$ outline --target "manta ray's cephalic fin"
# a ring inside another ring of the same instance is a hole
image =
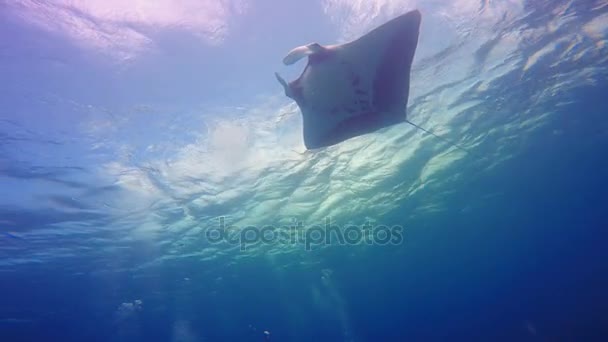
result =
[[[291,65],[295,63],[305,57],[313,55],[317,53],[324,52],[326,49],[318,43],[313,43],[297,47],[293,49],[284,57],[283,62],[286,65]]]

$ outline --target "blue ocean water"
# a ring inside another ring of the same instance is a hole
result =
[[[0,2],[0,296],[0,341],[603,341],[608,339],[608,191],[608,104],[608,3],[604,0],[572,1],[359,1],[355,0],[275,1],[51,1],[19,0]],[[469,154],[403,124],[319,151],[304,151],[300,115],[273,77],[274,70],[291,79],[297,77],[303,64],[287,69],[280,60],[293,47],[313,41],[329,44],[351,40],[389,19],[416,7],[423,13],[419,47],[414,61],[408,115],[410,120],[468,148]],[[371,226],[372,242],[358,236],[326,240],[319,237],[328,219],[335,228]],[[298,222],[303,226],[290,236]],[[215,241],[220,231],[226,239]]]

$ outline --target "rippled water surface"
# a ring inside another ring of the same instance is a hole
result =
[[[403,0],[227,1],[0,0],[0,309],[0,341],[259,341],[602,340],[608,336],[608,258],[606,229],[608,120],[608,2],[604,0],[555,1]],[[280,61],[292,47],[315,41],[325,45],[352,40],[387,20],[417,7],[423,14],[420,39],[412,71],[408,118],[468,149],[469,154],[404,123],[318,151],[305,151],[301,135],[301,116],[297,106],[285,97],[273,74],[276,70],[291,80],[301,72],[304,63],[286,69]],[[391,244],[369,243],[361,239],[327,243],[284,240],[299,222],[301,235],[312,240],[328,221],[336,227],[361,226],[400,228]],[[231,241],[216,242],[212,232],[229,225]],[[266,244],[251,236],[266,226],[271,234]]]

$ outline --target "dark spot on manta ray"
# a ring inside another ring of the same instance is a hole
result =
[[[336,144],[357,136],[374,132],[384,127],[407,121],[406,108],[409,92],[411,66],[417,46],[421,19],[420,11],[415,10],[399,16],[372,30],[358,39],[342,45],[324,46],[314,43],[294,48],[283,60],[284,64],[290,65],[303,58],[308,56],[308,63],[296,83],[288,83],[275,73],[277,79],[283,87],[287,96],[295,100],[302,112],[304,144],[309,149],[320,148]],[[327,115],[331,115],[337,108],[342,108],[349,114],[337,121],[327,120]],[[350,96],[333,96],[341,91],[335,87],[352,88]],[[364,96],[368,97],[366,104],[360,103],[355,108],[351,106]]]

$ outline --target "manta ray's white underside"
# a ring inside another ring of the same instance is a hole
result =
[[[410,71],[418,40],[421,17],[419,11],[411,11],[382,25],[356,40],[342,45],[324,46],[314,43],[294,48],[282,61],[288,66],[303,58],[308,56],[308,63],[300,77],[289,84],[276,73],[277,78],[284,88],[286,95],[295,100],[303,115],[304,143],[309,150],[339,143],[350,138],[371,132],[406,120],[406,107],[408,99]]]

